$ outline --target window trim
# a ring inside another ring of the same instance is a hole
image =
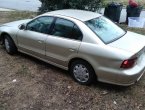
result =
[[[86,20],[84,23],[96,36],[105,44],[109,44],[123,37],[127,32],[128,31],[126,31],[121,27],[116,24],[112,21],[112,23],[113,23],[117,26],[121,28],[125,33],[121,36],[115,39],[110,41],[111,42],[104,42],[104,40],[96,33],[86,24]],[[100,17],[102,17],[101,15]],[[99,18],[98,16],[97,18]],[[94,17],[93,19],[95,19]],[[92,20],[91,18],[90,20]],[[103,17],[104,17],[104,16],[103,15]],[[108,19],[108,18],[107,17],[107,19]],[[110,19],[110,21],[111,21],[111,20]]]
[[[76,39],[73,39],[60,36],[57,36],[60,38],[69,39],[69,40],[82,41],[84,36],[82,31],[78,25],[74,22],[68,19],[66,19],[62,17],[55,17],[55,19],[53,23],[53,27],[51,29],[49,34],[55,37],[58,37],[54,35],[52,35],[52,33],[54,28],[57,20],[60,19],[66,20],[73,23],[74,24],[73,27],[72,32],[74,29],[75,24],[80,31],[82,35],[81,38],[81,40],[77,39],[79,40]]]
[[[49,34],[51,33],[51,29],[56,19],[56,17],[50,16],[40,16],[36,18],[35,18],[27,23],[26,26],[26,30],[33,32],[44,34],[50,35]],[[51,24],[50,25],[50,29],[49,27],[48,33],[43,33],[35,31],[29,30],[27,29],[29,28],[27,28],[30,23],[37,19],[42,18],[43,17],[49,17],[53,18],[53,20]]]

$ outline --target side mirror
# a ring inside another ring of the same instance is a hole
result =
[[[26,25],[25,24],[21,24],[19,27],[20,30],[25,30],[26,29]]]

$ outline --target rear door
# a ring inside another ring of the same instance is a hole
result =
[[[53,28],[52,31],[48,37],[46,41],[46,56],[48,60],[52,62],[63,66],[67,66],[68,59],[73,56],[77,54],[83,36],[82,33],[76,24],[71,21],[64,19],[61,18],[57,18],[56,20]]]

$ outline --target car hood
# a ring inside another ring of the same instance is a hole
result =
[[[108,45],[112,47],[119,48],[117,49],[122,49],[129,52],[137,53],[142,49],[145,47],[145,36],[135,33],[131,32],[128,31],[124,36],[117,40],[109,44]]]
[[[29,22],[31,19],[27,19],[23,20],[15,21],[7,23],[0,25],[0,27],[6,26],[11,27],[17,27],[21,24]]]

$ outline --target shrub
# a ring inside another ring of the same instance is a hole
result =
[[[39,7],[39,12],[42,13],[55,10],[62,9],[79,9],[83,10],[96,11],[101,8],[102,5],[104,0],[40,0],[40,1],[42,4],[40,8]]]

